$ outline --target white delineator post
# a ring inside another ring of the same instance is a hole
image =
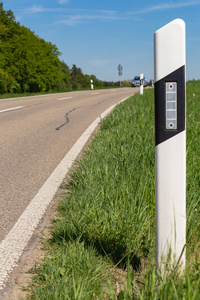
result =
[[[140,95],[143,95],[143,83],[144,75],[142,74],[140,74]]]
[[[93,90],[93,80],[91,78],[91,90]]]
[[[163,270],[169,253],[171,253],[171,262],[178,262],[180,258],[180,263],[184,269],[185,263],[186,225],[186,120],[185,97],[185,64],[186,60],[185,45],[185,22],[180,19],[176,19],[154,33],[154,69],[155,91],[155,142],[156,146],[155,150],[156,168],[156,253],[157,265]]]

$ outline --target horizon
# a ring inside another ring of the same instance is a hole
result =
[[[200,5],[200,1],[176,1],[164,3],[157,0],[151,2],[151,4],[146,0],[138,4],[137,1],[129,1],[127,0],[115,2],[112,0],[108,1],[102,0],[101,3],[96,3],[90,0],[85,1],[75,0],[34,0],[17,0],[7,0],[3,5],[4,9],[13,11],[16,21],[28,28],[41,38],[56,45],[61,53],[60,59],[64,61],[70,68],[73,64],[82,69],[84,74],[94,75],[99,79],[105,81],[117,81],[130,80],[144,72],[147,81],[154,80],[153,38],[154,32],[173,20],[177,18],[183,19],[186,24],[186,80],[200,79],[200,62],[199,58],[200,48],[200,23],[199,19]],[[118,75],[118,67],[119,63],[123,67],[122,76]]]

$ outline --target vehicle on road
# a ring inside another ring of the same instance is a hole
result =
[[[135,76],[133,80],[132,81],[132,87],[139,87],[140,85],[140,76]],[[147,86],[147,83],[144,75],[143,81],[143,85],[144,87]]]

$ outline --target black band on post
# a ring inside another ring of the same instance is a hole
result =
[[[155,144],[156,146],[161,143],[181,132],[185,129],[185,66],[182,67],[173,72],[155,83]],[[161,95],[166,98],[166,82],[177,82],[177,129],[170,130],[166,128],[166,122],[165,124],[166,116],[166,99],[163,101],[161,101]],[[162,117],[165,116],[165,118]]]

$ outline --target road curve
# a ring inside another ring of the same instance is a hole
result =
[[[12,238],[11,231],[15,228],[23,225],[21,224],[33,223],[34,215],[26,221],[23,211],[32,206],[30,204],[33,198],[40,202],[48,193],[43,191],[43,197],[40,193],[40,189],[44,184],[51,185],[48,181],[52,179],[52,174],[56,172],[60,172],[58,167],[74,144],[79,148],[79,144],[75,143],[92,122],[107,109],[124,98],[133,95],[138,89],[125,88],[118,89],[91,91],[65,93],[14,99],[0,100],[0,132],[1,136],[0,145],[0,164],[1,168],[0,175],[0,240],[2,241],[0,245],[0,250],[6,248],[6,241]],[[0,285],[3,285],[5,280],[0,278]],[[20,215],[25,223],[19,223]],[[63,172],[65,172],[65,165],[62,165]],[[4,256],[3,250],[0,255]],[[66,162],[66,173],[68,167]],[[33,226],[30,224],[26,227]]]

